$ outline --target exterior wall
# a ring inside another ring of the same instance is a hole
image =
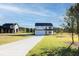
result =
[[[17,25],[15,25],[14,28],[17,29],[20,27]]]
[[[54,31],[50,30],[54,28],[51,26],[36,26],[35,29],[35,35],[46,35],[53,34],[53,32]]]
[[[19,32],[19,26],[17,25],[13,25],[15,26],[11,25],[10,28],[11,32],[14,33]]]
[[[35,26],[36,29],[53,29],[53,27],[49,26]]]
[[[51,33],[52,34],[54,34],[53,30]]]
[[[15,33],[18,32],[19,32],[19,26],[17,25],[15,25],[14,28]]]
[[[10,28],[13,29],[12,33],[20,32],[19,31],[19,26],[17,25],[13,25],[15,26],[11,25]]]
[[[52,33],[54,32],[49,30],[45,32],[48,32],[46,33],[47,35],[54,34]]]
[[[41,29],[45,29],[45,26],[36,26],[35,28],[36,30]]]

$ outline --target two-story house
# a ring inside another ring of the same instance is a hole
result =
[[[1,32],[6,33],[14,33],[19,32],[19,25],[16,23],[6,23],[1,26],[0,27],[0,32],[3,33]]]
[[[53,27],[52,23],[35,23],[35,35],[48,35],[53,34]]]

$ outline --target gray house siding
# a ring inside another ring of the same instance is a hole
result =
[[[36,23],[35,26],[35,35],[48,35],[53,34],[53,25],[50,23]]]

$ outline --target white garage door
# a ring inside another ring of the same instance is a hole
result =
[[[35,31],[35,35],[45,35],[45,31]]]

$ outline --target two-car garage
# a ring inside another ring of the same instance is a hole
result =
[[[35,35],[45,35],[45,31],[43,30],[41,31],[35,31]]]

